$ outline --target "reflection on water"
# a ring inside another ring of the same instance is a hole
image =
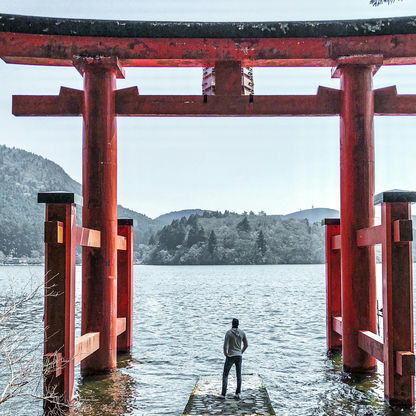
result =
[[[276,265],[268,266],[135,266],[133,349],[131,357],[118,357],[118,368],[106,377],[82,379],[77,368],[75,415],[159,415],[176,416],[181,415],[199,375],[221,375],[224,362],[222,351],[223,337],[233,317],[237,317],[248,336],[249,347],[243,358],[243,372],[261,374],[277,415],[338,416],[344,415],[377,416],[416,415],[416,412],[391,409],[384,403],[383,384],[383,367],[381,363],[376,374],[358,380],[342,373],[341,354],[327,356],[325,334],[325,265]],[[34,305],[22,312],[21,321],[42,339],[42,301]],[[77,291],[77,332],[80,320],[80,277],[78,272]],[[35,402],[27,416],[42,414],[41,403]],[[7,280],[8,267],[0,267],[0,286]],[[8,414],[0,406],[0,415]]]
[[[75,404],[74,415],[85,416],[120,415],[128,415],[133,413],[139,407],[135,404],[138,393],[138,382],[127,372],[121,370],[126,369],[131,369],[134,360],[129,356],[118,357],[116,370],[105,376],[87,377],[82,379],[77,387]]]

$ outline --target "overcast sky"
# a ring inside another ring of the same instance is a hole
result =
[[[195,208],[236,212],[265,210],[267,214],[285,214],[312,206],[339,209],[339,117],[320,118],[118,118],[118,203],[154,218],[166,212]],[[119,2],[112,0],[35,0],[0,0],[0,13],[79,18],[171,21],[252,21],[333,20],[416,15],[416,1],[408,0],[374,8],[366,0],[257,0],[252,2],[229,0],[192,1],[188,0],[126,0]],[[8,65],[1,61],[0,70],[2,85],[0,97],[0,115],[2,122],[1,144],[18,147],[41,155],[60,164],[71,177],[81,183],[82,143],[82,118],[68,117],[17,118],[11,115],[11,95],[16,94],[58,94],[60,86],[83,89],[83,80],[75,68],[36,67]],[[416,117],[377,117],[375,123],[376,151],[376,193],[395,188],[416,190]],[[330,68],[254,68],[254,94],[315,94],[319,85],[339,88],[339,80],[330,79]],[[201,94],[202,69],[198,68],[126,68],[126,80],[118,80],[118,89],[138,85],[141,94]],[[396,85],[399,93],[416,94],[416,68],[412,66],[381,68],[374,78],[374,88]]]

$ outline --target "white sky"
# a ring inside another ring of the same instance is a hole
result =
[[[339,118],[118,118],[118,203],[154,218],[166,212],[195,208],[242,212],[263,210],[270,214],[284,214],[313,206],[339,209]],[[369,0],[258,0],[253,2],[230,0],[193,1],[187,0],[126,0],[118,3],[113,0],[35,0],[0,0],[0,12],[4,13],[59,17],[138,20],[235,21],[334,20],[416,15],[416,1],[408,0],[374,8],[368,4]],[[82,119],[61,117],[17,118],[11,115],[11,95],[58,94],[60,86],[83,89],[82,78],[74,68],[35,67],[8,65],[0,61],[2,87],[0,98],[0,117],[2,121],[1,144],[18,147],[39,154],[60,164],[71,177],[81,183]],[[395,188],[416,190],[415,164],[416,160],[416,117],[377,117],[375,123],[376,151],[376,193]],[[315,94],[319,85],[339,88],[339,80],[330,79],[330,68],[254,68],[255,94]],[[138,85],[141,94],[201,94],[202,69],[198,68],[126,68],[126,80],[118,80],[118,89]],[[381,68],[374,78],[374,89],[396,84],[399,93],[416,94],[416,66]]]

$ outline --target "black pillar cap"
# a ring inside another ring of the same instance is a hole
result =
[[[121,226],[133,226],[134,220],[132,219],[118,219],[118,225]]]
[[[73,203],[83,207],[83,198],[77,194],[63,191],[54,191],[52,192],[44,192],[38,193],[38,203],[56,203],[69,204]]]
[[[322,220],[322,225],[340,225],[340,219],[338,218],[327,218]]]
[[[390,190],[378,194],[374,196],[374,205],[378,205],[382,203],[405,202],[413,203],[416,202],[416,192],[411,191],[397,190]]]

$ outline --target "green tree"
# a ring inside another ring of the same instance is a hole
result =
[[[370,4],[374,6],[378,6],[382,4],[391,4],[395,2],[395,0],[370,0]],[[398,0],[401,1],[403,0]]]
[[[240,231],[249,232],[251,229],[251,227],[246,216],[245,216],[243,220],[237,224],[237,229]]]
[[[267,250],[267,244],[265,240],[263,231],[261,230],[260,229],[256,242],[256,246],[259,253],[263,256],[266,254]]]
[[[208,250],[211,255],[213,255],[215,251],[216,251],[218,247],[217,246],[218,242],[217,237],[214,231],[215,230],[212,230],[209,237],[208,244]]]
[[[191,247],[198,242],[198,230],[196,227],[192,227],[189,231],[186,244],[189,248]]]

